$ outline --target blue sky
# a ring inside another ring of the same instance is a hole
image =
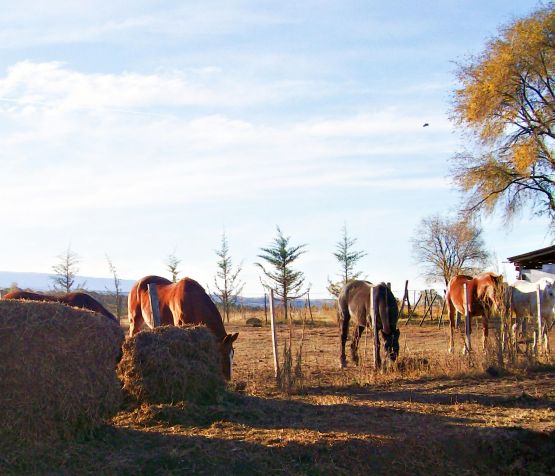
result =
[[[325,283],[339,271],[332,253],[345,222],[359,249],[368,253],[359,266],[371,281],[389,281],[399,290],[409,278],[412,289],[425,287],[409,245],[423,216],[451,213],[460,199],[448,178],[449,158],[462,147],[464,138],[449,120],[450,95],[456,86],[454,63],[479,52],[498,27],[537,8],[538,2],[519,1],[325,2],[227,2],[55,1],[0,1],[0,160],[2,223],[0,239],[0,270],[48,272],[68,245],[81,257],[80,275],[107,276],[106,252],[124,278],[136,279],[148,274],[166,275],[165,260],[172,251],[181,261],[182,272],[204,284],[212,282],[222,232],[225,228],[234,262],[242,262],[246,295],[261,294],[256,262],[260,247],[271,244],[278,224],[294,243],[307,243],[307,252],[298,262],[316,297],[327,297]],[[509,225],[494,216],[483,221],[486,245],[499,260],[550,244],[545,220],[522,215]]]

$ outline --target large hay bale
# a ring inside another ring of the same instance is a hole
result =
[[[200,403],[214,403],[226,388],[222,373],[218,345],[212,332],[203,326],[164,326],[151,330],[145,330],[126,340],[123,346],[123,356],[118,366],[118,375],[122,381],[124,390],[130,397],[138,402],[153,403],[172,403],[180,401],[188,401]]]
[[[121,389],[115,371],[123,340],[123,332],[118,324],[96,313],[73,308],[57,303],[0,300],[0,440],[38,444],[77,437],[88,433],[117,411],[122,401]]]

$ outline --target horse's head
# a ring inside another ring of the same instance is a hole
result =
[[[222,371],[224,376],[226,380],[231,380],[231,376],[233,360],[234,355],[233,342],[238,338],[238,332],[233,334],[228,334],[222,339],[220,343],[220,347],[222,366]]]
[[[547,319],[551,321],[553,314],[555,314],[555,282],[550,278],[543,278],[539,288],[543,285],[543,290],[540,290],[541,296],[541,304],[542,314],[545,314]]]
[[[504,302],[504,297],[505,295],[503,283],[503,276],[492,272],[486,272],[475,278],[477,282],[477,291],[479,299],[490,307],[493,312],[498,312],[501,308]]]
[[[395,361],[399,353],[399,343],[400,329],[394,329],[390,334],[386,334],[382,332],[382,335],[384,339],[384,347],[386,354],[390,360]]]

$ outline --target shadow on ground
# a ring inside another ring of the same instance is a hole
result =
[[[364,475],[373,474],[548,474],[555,465],[555,436],[517,428],[495,428],[478,426],[473,418],[435,413],[422,413],[412,409],[392,408],[368,405],[361,401],[399,401],[408,395],[394,392],[350,388],[342,390],[356,401],[332,403],[339,393],[339,389],[320,389],[312,395],[331,395],[329,404],[316,404],[300,399],[265,398],[230,394],[220,405],[204,406],[188,404],[142,406],[122,413],[114,420],[114,425],[103,427],[88,441],[68,443],[48,448],[33,448],[31,452],[1,443],[0,474],[93,474],[98,475],[233,474],[242,475],[286,473],[294,475],[315,474]],[[426,402],[433,396],[422,392],[419,397]]]

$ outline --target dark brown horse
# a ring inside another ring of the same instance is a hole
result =
[[[94,298],[87,294],[82,292],[74,292],[59,296],[42,294],[24,291],[12,291],[5,295],[2,299],[21,300],[29,300],[47,302],[56,302],[83,309],[85,309],[99,313],[112,320],[117,322],[116,317]]]
[[[148,289],[148,284],[155,284],[158,296],[161,325],[203,324],[209,328],[218,340],[220,348],[223,374],[227,379],[231,379],[231,370],[234,350],[232,344],[237,339],[238,334],[227,334],[219,311],[202,286],[192,279],[185,278],[176,283],[158,276],[146,276],[133,285],[128,297],[129,335],[134,336],[144,323],[153,328],[153,320]]]
[[[342,288],[338,298],[338,314],[340,330],[340,364],[343,369],[346,365],[345,346],[348,334],[349,324],[351,316],[356,319],[351,346],[351,352],[352,360],[358,365],[359,360],[358,353],[358,347],[360,338],[366,327],[371,329],[372,321],[370,314],[370,289],[373,288],[373,306],[377,327],[384,339],[384,346],[386,353],[390,360],[395,361],[399,351],[399,338],[400,332],[397,328],[398,312],[397,302],[391,291],[384,282],[374,286],[366,281],[355,280],[348,283]],[[380,362],[379,349],[378,350],[378,366]]]
[[[454,353],[454,333],[456,312],[464,316],[464,285],[466,282],[467,288],[467,302],[469,318],[469,329],[471,330],[472,317],[478,316],[482,316],[483,334],[483,348],[486,348],[488,336],[488,320],[492,313],[497,311],[503,298],[503,277],[497,274],[491,272],[487,272],[475,277],[463,275],[458,275],[452,278],[449,283],[446,295],[447,306],[450,323],[450,341],[449,352]],[[464,352],[467,350],[465,345]]]

